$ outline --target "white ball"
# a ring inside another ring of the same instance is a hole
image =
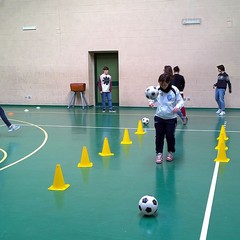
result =
[[[158,202],[155,197],[147,195],[143,196],[139,201],[139,209],[142,214],[146,215],[150,216],[148,215],[153,215],[157,212],[158,208]]]
[[[153,100],[155,100],[158,96],[159,92],[157,87],[153,86],[148,86],[150,87],[147,87],[145,91],[145,95],[148,99]]]
[[[149,118],[145,117],[142,118],[142,122],[144,125],[148,125],[149,123]]]

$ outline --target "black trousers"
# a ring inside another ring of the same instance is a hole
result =
[[[164,142],[164,138],[166,137],[167,145],[168,152],[175,152],[175,131],[177,124],[177,118],[171,119],[163,119],[157,116],[154,116],[154,124],[156,133],[155,140],[156,153],[163,153]]]

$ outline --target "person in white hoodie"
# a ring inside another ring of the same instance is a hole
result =
[[[175,151],[175,131],[177,124],[177,114],[180,109],[184,106],[184,102],[179,91],[177,87],[173,86],[171,83],[173,75],[171,66],[164,66],[168,69],[164,73],[160,75],[158,80],[159,86],[159,92],[158,97],[154,100],[149,100],[149,106],[153,108],[157,104],[156,114],[155,112],[154,121],[155,131],[156,135],[155,139],[156,161],[157,164],[161,164],[163,161],[163,156],[164,138],[166,137],[168,153],[166,159],[169,162],[173,161],[173,154]]]

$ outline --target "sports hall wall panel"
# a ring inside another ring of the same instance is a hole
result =
[[[94,52],[118,52],[119,62],[119,106],[146,106],[147,102],[143,92],[148,85],[156,85],[158,77],[161,73],[164,65],[179,66],[186,80],[185,96],[191,99],[185,103],[187,107],[216,107],[213,86],[218,74],[216,66],[220,64],[224,64],[233,86],[233,94],[226,94],[226,107],[240,108],[240,102],[236,93],[240,91],[239,81],[240,77],[239,67],[240,63],[239,51],[240,47],[240,1],[236,0],[225,1],[221,0],[146,0],[131,1],[125,0],[67,0],[46,0],[42,1],[28,0],[9,0],[0,2],[0,74],[1,78],[0,99],[1,104],[39,104],[67,105],[70,99],[70,92],[69,83],[74,82],[83,82],[87,84],[86,98],[91,105],[95,105]],[[183,25],[182,20],[187,18],[197,18],[201,19],[201,24]],[[36,26],[36,30],[23,31],[23,27]]]

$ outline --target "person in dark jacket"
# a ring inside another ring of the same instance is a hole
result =
[[[225,71],[225,69],[224,65],[218,65],[217,67],[219,74],[218,73],[217,84],[216,82],[213,86],[215,89],[215,99],[218,105],[218,109],[216,113],[220,115],[218,116],[224,116],[225,114],[225,99],[224,101],[225,93],[228,85],[229,93],[233,92],[232,91],[232,88],[229,76]]]

